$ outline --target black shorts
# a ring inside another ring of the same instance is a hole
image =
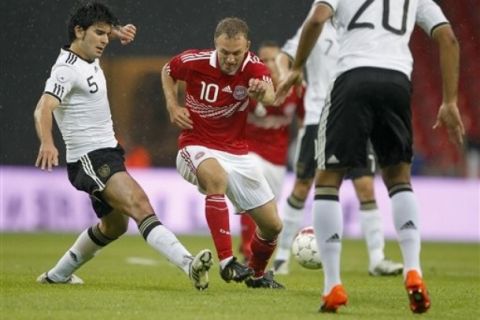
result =
[[[126,171],[124,163],[124,149],[119,145],[114,148],[104,148],[95,150],[81,157],[81,159],[74,163],[67,163],[68,176],[71,183],[77,190],[83,191],[89,194],[91,199],[94,210],[99,218],[106,215],[111,212],[112,208],[109,204],[104,201],[101,195],[109,178],[118,172]]]
[[[346,173],[345,178],[346,179],[354,180],[363,177],[368,176],[372,177],[375,175],[376,169],[376,157],[371,143],[368,143],[367,152],[367,157],[366,161],[367,165],[366,167],[349,168]]]
[[[307,125],[302,129],[302,133],[299,137],[297,148],[297,157],[295,165],[295,170],[296,178],[300,180],[309,179],[314,178],[317,165],[316,158],[315,160],[316,141],[318,134],[318,125]]]
[[[411,84],[406,75],[398,71],[376,68],[365,67],[351,70],[344,73],[336,79],[328,101],[322,112],[318,140],[318,163],[320,169],[350,168],[367,168],[367,143],[370,138],[381,167],[397,164],[401,162],[411,162],[413,154],[412,147],[412,131],[410,101],[411,93]]]

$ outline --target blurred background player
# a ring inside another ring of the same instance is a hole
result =
[[[120,27],[117,19],[105,5],[94,2],[88,2],[81,5],[73,11],[68,24],[68,29],[70,44],[62,48],[45,86],[45,90],[36,107],[34,115],[37,133],[41,143],[35,165],[43,170],[51,171],[53,166],[58,166],[58,153],[52,134],[53,113],[66,145],[68,178],[74,187],[89,194],[95,211],[100,220],[99,223],[83,231],[72,246],[53,268],[39,276],[37,281],[41,283],[57,283],[82,284],[83,280],[72,273],[94,257],[98,251],[127,232],[129,217],[135,220],[142,235],[149,245],[159,252],[188,275],[197,289],[202,290],[208,287],[208,270],[212,263],[212,253],[208,250],[203,250],[194,258],[170,230],[161,224],[143,190],[127,172],[124,163],[124,152],[114,135],[105,77],[100,65],[99,60],[111,38],[119,38],[122,44],[127,44],[134,40],[136,32],[135,26],[131,25]]]
[[[348,298],[340,277],[340,259],[343,230],[343,216],[338,196],[338,192],[347,168],[365,166],[367,143],[371,141],[382,169],[383,178],[391,199],[394,225],[397,232],[404,263],[404,284],[408,295],[410,310],[415,313],[427,312],[431,304],[420,266],[420,249],[419,212],[411,184],[411,164],[413,153],[413,138],[410,103],[411,95],[411,76],[413,61],[408,44],[416,22],[438,44],[443,90],[443,99],[433,128],[446,127],[451,142],[458,145],[463,144],[464,128],[457,105],[459,69],[459,46],[450,24],[438,6],[431,0],[418,0],[399,2],[336,0],[317,0],[305,21],[295,60],[286,80],[278,87],[277,101],[287,94],[289,89],[301,76],[303,67],[327,20],[334,18],[339,33],[340,55],[336,71],[336,78],[327,103],[321,114],[318,141],[318,168],[315,179],[314,218],[315,233],[321,256],[324,274],[324,287],[320,312],[336,312],[339,307],[347,303]]]
[[[287,201],[282,218],[284,226],[279,238],[279,242],[273,265],[273,269],[276,274],[288,274],[291,251],[291,244],[303,221],[305,203],[314,179],[315,171],[317,166],[315,153],[320,115],[333,79],[335,67],[338,57],[338,45],[336,37],[336,31],[331,23],[327,22],[305,65],[306,77],[308,85],[305,97],[305,117],[303,125],[299,132],[299,138],[297,146],[295,171],[296,177],[292,191]],[[374,178],[376,162],[374,152],[369,144],[367,158],[367,166],[363,168],[353,168],[348,170],[346,177],[351,179],[358,199],[360,203],[360,217],[361,229],[366,241],[369,260],[368,273],[373,276],[388,275],[399,275],[402,271],[403,265],[385,258],[384,249],[385,244],[382,221],[382,217],[377,207],[374,190]],[[286,42],[276,60],[281,77],[286,76],[297,50],[302,28],[300,27],[295,35]]]
[[[188,50],[172,58],[164,67],[162,73],[162,80],[166,103],[171,122],[182,129],[179,139],[179,151],[177,155],[177,169],[184,179],[198,187],[205,196],[205,215],[220,263],[220,275],[227,282],[233,280],[237,282],[245,281],[246,285],[253,288],[284,288],[275,281],[271,272],[265,273],[265,269],[276,246],[277,237],[282,228],[282,224],[277,212],[274,196],[262,174],[248,154],[248,145],[245,138],[245,126],[251,98],[265,105],[273,104],[274,92],[269,70],[256,55],[249,51],[250,44],[248,26],[243,20],[233,17],[222,19],[218,24],[214,34],[215,50]],[[253,218],[258,228],[253,236],[251,246],[252,254],[247,267],[238,262],[233,253],[229,222],[229,213],[225,198],[226,194],[238,212],[247,211]],[[186,85],[185,107],[179,106],[177,84],[179,80],[185,81]]]
[[[286,168],[290,135],[290,127],[292,127],[292,121],[298,120],[297,128],[301,123],[304,113],[303,101],[304,87],[300,86],[300,90],[292,90],[284,102],[279,106],[265,106],[261,103],[253,102],[248,113],[246,130],[245,130],[247,142],[249,147],[249,153],[254,159],[264,175],[275,196],[276,201],[280,198],[287,167]],[[258,50],[258,55],[261,61],[269,68],[274,86],[278,84],[279,77],[275,61],[276,57],[280,51],[279,45],[275,42],[269,41],[265,41],[260,46]],[[241,227],[241,240],[240,251],[243,255],[247,262],[251,254],[250,245],[256,226],[253,220],[248,214],[243,213],[240,215]]]

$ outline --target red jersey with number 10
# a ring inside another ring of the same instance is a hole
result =
[[[182,80],[186,82],[185,105],[189,110],[193,125],[193,130],[183,130],[179,136],[179,149],[189,145],[198,145],[235,154],[248,154],[248,145],[245,138],[245,129],[250,99],[247,92],[249,80],[253,78],[271,82],[269,70],[253,52],[248,52],[241,66],[235,75],[228,75],[222,72],[218,63],[216,50],[188,50],[172,58],[165,68],[174,80]]]

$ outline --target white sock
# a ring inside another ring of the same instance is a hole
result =
[[[313,219],[316,238],[322,262],[324,274],[324,295],[328,294],[335,285],[341,284],[340,270],[341,241],[343,233],[343,217],[341,207],[338,201],[332,200],[316,199],[313,204]]]
[[[416,200],[413,191],[402,191],[396,193],[391,197],[393,218],[398,237],[404,264],[404,276],[410,269],[416,269],[421,275],[420,262],[420,250],[421,244],[419,226],[419,214]]]
[[[233,259],[233,256],[223,259],[219,262],[220,266],[220,269],[223,270],[228,263]]]
[[[83,231],[78,237],[73,245],[62,257],[52,269],[48,271],[48,278],[55,282],[64,282],[79,268],[90,259],[94,257],[97,252],[104,247],[95,243],[89,235],[88,231],[90,228]]]
[[[366,241],[369,258],[369,267],[372,268],[385,259],[384,252],[384,247],[385,243],[383,230],[382,217],[378,209],[374,208],[369,210],[363,209],[360,210],[360,219],[362,232],[364,236]]]
[[[277,251],[275,256],[275,260],[283,260],[288,262],[290,258],[291,247],[293,240],[301,225],[303,218],[304,208],[295,208],[290,205],[287,200],[285,208],[283,220],[283,228],[279,236],[278,240],[278,244]]]
[[[189,267],[192,260],[192,256],[188,250],[184,247],[173,233],[163,225],[157,225],[150,230],[146,239],[147,243],[151,246],[157,251],[164,255],[168,260],[181,269],[189,276]]]

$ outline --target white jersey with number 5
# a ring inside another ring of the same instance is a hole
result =
[[[56,62],[52,68],[50,78],[46,81],[45,93],[52,95],[60,101],[60,105],[54,110],[54,115],[66,146],[66,157],[68,163],[75,162],[82,156],[94,150],[110,147],[115,147],[118,143],[114,135],[112,119],[107,94],[106,80],[98,59],[91,61],[84,60],[66,48],[61,50]]]
[[[413,60],[408,45],[410,37],[416,23],[423,28],[430,36],[435,28],[448,22],[438,5],[431,0],[316,0],[315,4],[324,4],[330,6],[334,13],[334,22],[337,32],[340,49],[340,54],[337,66],[337,75],[354,68],[368,66],[400,71],[410,77],[413,64]]]

